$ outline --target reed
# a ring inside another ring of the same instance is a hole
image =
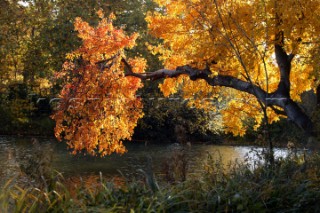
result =
[[[0,192],[0,212],[120,212],[320,212],[320,157],[317,153],[304,158],[297,156],[277,160],[273,169],[257,162],[255,167],[246,163],[232,163],[227,167],[222,165],[221,159],[209,156],[204,164],[205,170],[198,178],[190,178],[184,181],[164,184],[159,183],[159,189],[155,190],[144,180],[129,180],[122,186],[117,186],[111,182],[106,181],[101,174],[98,180],[98,184],[91,186],[79,185],[73,194],[64,183],[63,178],[56,178],[50,188],[24,187],[13,184],[13,180],[9,180]]]

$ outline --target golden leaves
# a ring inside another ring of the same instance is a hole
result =
[[[56,120],[55,135],[59,140],[65,139],[68,145],[74,153],[85,151],[93,155],[98,154],[103,156],[114,152],[122,154],[126,151],[122,141],[131,139],[131,136],[139,118],[143,116],[141,99],[135,95],[137,91],[142,86],[141,80],[133,77],[125,77],[124,72],[124,67],[121,62],[125,48],[132,48],[138,35],[127,36],[122,29],[115,28],[110,20],[114,18],[112,15],[108,20],[104,18],[102,11],[97,11],[98,14],[101,19],[97,27],[93,27],[79,18],[75,21],[75,28],[79,33],[79,37],[83,40],[83,44],[79,49],[72,53],[67,55],[67,59],[60,74],[67,82],[60,94],[62,101],[58,109],[52,117]],[[128,59],[128,61],[136,72],[143,72],[146,66],[146,60],[139,58]]]
[[[100,19],[103,19],[104,18],[104,14],[102,9],[99,9],[96,13]]]
[[[76,18],[75,24],[75,28],[78,32],[78,36],[83,40],[83,44],[81,48],[74,52],[72,55],[81,55],[84,60],[89,61],[93,64],[97,62],[113,56],[121,50],[125,48],[131,48],[135,45],[135,41],[139,35],[136,32],[129,36],[120,28],[114,28],[114,27],[111,21],[115,18],[113,14],[110,15],[108,19],[102,17],[102,11],[97,11],[100,15],[101,20],[96,28],[91,27],[88,23],[84,21],[80,18]]]
[[[158,55],[167,69],[174,69],[179,66],[188,64],[198,68],[202,68],[209,65],[213,77],[219,75],[229,75],[245,81],[249,80],[269,93],[277,91],[280,79],[279,67],[276,62],[274,45],[276,41],[276,33],[280,31],[284,32],[284,48],[288,54],[296,54],[292,63],[290,76],[291,88],[291,97],[295,100],[300,100],[300,94],[315,87],[315,81],[314,74],[319,66],[318,59],[314,55],[318,53],[320,26],[320,1],[307,0],[301,1],[292,0],[284,1],[272,0],[268,1],[244,0],[219,1],[205,0],[155,0],[163,8],[162,12],[149,13],[146,19],[152,35],[162,39],[164,44],[149,48]],[[244,122],[250,118],[254,120],[254,128],[257,129],[261,123],[262,118],[261,109],[255,100],[251,96],[250,103],[240,104],[244,97],[237,92],[233,92],[232,98],[241,101],[228,103],[223,113],[227,131],[240,135],[244,135],[246,126]],[[160,87],[165,96],[171,95],[181,89],[186,98],[194,97],[193,106],[204,108],[209,108],[201,99],[209,97],[215,97],[221,90],[213,91],[201,81],[192,82],[186,78],[183,83],[167,78]],[[280,118],[275,115],[273,111],[268,109],[271,123]],[[213,65],[208,62],[213,60],[218,63]]]
[[[297,101],[301,101],[300,95],[305,91],[311,90],[312,88],[316,88],[315,85],[315,79],[313,75],[314,71],[313,67],[307,64],[303,65],[305,66],[293,67],[292,72],[290,78],[291,82],[295,83],[291,85],[291,89],[290,94],[293,100]]]
[[[132,58],[128,60],[128,62],[132,68],[133,69],[132,71],[136,73],[140,73],[144,72],[147,67],[147,62],[144,58],[138,57],[134,57],[136,58]]]
[[[175,93],[176,91],[177,93],[177,88],[176,79],[170,78],[166,78],[168,79],[165,79],[164,83],[159,85],[159,88],[166,98],[167,97],[170,95]]]

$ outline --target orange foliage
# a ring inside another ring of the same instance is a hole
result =
[[[121,63],[125,48],[132,48],[135,44],[137,33],[129,36],[121,29],[114,27],[111,21],[113,17],[103,18],[103,14],[100,10],[98,14],[101,20],[97,27],[93,27],[79,18],[76,19],[75,28],[78,32],[83,44],[79,49],[67,55],[67,60],[63,66],[63,70],[56,76],[65,79],[66,83],[59,96],[62,100],[58,109],[52,117],[56,121],[55,134],[59,140],[65,139],[68,145],[74,153],[85,151],[93,155],[98,154],[103,156],[115,152],[120,154],[127,151],[121,142],[126,139],[130,140],[138,119],[143,116],[141,100],[136,95],[137,90],[142,86],[141,80],[133,77],[125,77],[124,68]],[[138,58],[128,59],[129,64],[134,65],[134,72],[143,72],[146,66],[145,60]]]

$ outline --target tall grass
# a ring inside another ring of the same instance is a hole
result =
[[[209,155],[204,165],[204,172],[199,177],[182,181],[160,185],[158,190],[153,190],[149,183],[143,180],[129,181],[121,186],[117,186],[105,180],[101,175],[98,179],[98,184],[91,186],[81,185],[77,187],[75,192],[71,193],[70,189],[65,185],[62,177],[54,177],[54,183],[49,188],[21,187],[14,185],[9,181],[0,192],[0,212],[320,212],[320,155],[314,154],[304,158],[294,156],[284,159],[277,160],[272,168],[258,162],[253,170],[252,164],[244,163],[231,163],[228,168],[222,166],[220,160]]]

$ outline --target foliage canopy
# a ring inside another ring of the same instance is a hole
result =
[[[138,34],[127,36],[122,29],[116,28],[111,24],[112,14],[108,19],[103,17],[101,10],[99,13],[101,20],[98,26],[94,28],[79,18],[75,21],[75,29],[79,32],[79,36],[83,41],[83,45],[77,50],[66,57],[71,60],[64,63],[62,71],[58,77],[64,76],[67,82],[61,93],[62,102],[57,113],[53,117],[56,121],[56,135],[59,140],[62,132],[64,139],[69,140],[68,145],[76,152],[80,151],[84,149],[93,154],[97,151],[102,155],[109,154],[113,152],[122,153],[126,150],[120,141],[126,139],[130,139],[138,119],[143,116],[141,100],[136,96],[136,92],[142,85],[140,79],[132,77],[125,78],[121,61],[124,56],[124,48],[133,48]],[[146,66],[145,60],[137,58],[128,59],[128,63],[133,66],[136,72],[143,72]]]
[[[146,62],[141,58],[126,58],[125,49],[134,47],[137,34],[127,36],[121,28],[112,27],[111,18],[105,19],[101,10],[99,14],[101,21],[95,29],[78,18],[75,25],[83,42],[83,46],[68,56],[71,61],[65,63],[63,72],[69,81],[62,91],[63,102],[60,109],[54,116],[57,122],[56,135],[61,135],[69,141],[69,145],[76,151],[86,149],[93,154],[97,149],[99,153],[106,154],[115,151],[124,152],[121,140],[131,137],[136,121],[142,116],[140,99],[135,96],[136,90],[142,86],[140,79],[151,79],[166,78],[160,89],[166,97],[180,90],[185,98],[194,106],[208,110],[215,110],[211,101],[205,101],[207,97],[219,99],[228,96],[226,109],[221,111],[226,132],[231,132],[236,135],[244,135],[246,130],[245,122],[249,117],[254,119],[256,130],[262,123],[264,118],[268,117],[268,122],[278,121],[280,116],[286,116],[306,131],[312,131],[311,121],[296,103],[303,92],[314,88],[319,83],[317,79],[320,24],[319,20],[320,2],[312,0],[299,1],[295,0],[282,1],[272,0],[155,0],[159,7],[156,12],[149,12],[146,18],[150,32],[154,36],[163,40],[160,45],[149,45],[150,50],[162,60],[165,68],[151,73],[145,73]],[[75,108],[70,108],[70,100],[76,98],[80,100]],[[88,99],[98,97],[96,103]]]

